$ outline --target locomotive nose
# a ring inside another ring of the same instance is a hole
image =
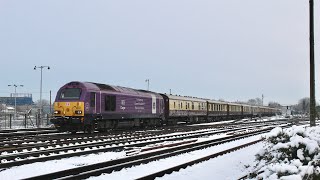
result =
[[[78,117],[80,116],[84,116],[84,102],[55,102],[54,105],[54,116],[64,116],[69,117],[74,116]]]

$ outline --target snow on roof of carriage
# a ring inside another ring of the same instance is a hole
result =
[[[14,110],[16,108],[12,107],[6,107],[8,111],[9,110]]]
[[[216,100],[208,100],[209,103],[213,103],[222,104],[228,104],[228,102]]]
[[[205,102],[209,99],[204,99],[195,97],[187,96],[174,95],[170,95],[166,94],[166,96],[167,96],[171,99],[183,100],[188,101],[196,101]]]

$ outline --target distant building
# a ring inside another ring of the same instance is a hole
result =
[[[14,112],[14,107],[6,106],[2,106],[1,109],[0,113],[1,112],[2,113],[13,114]]]
[[[17,106],[24,105],[30,105],[34,104],[33,100],[32,99],[32,94],[26,93],[17,93],[16,100],[16,104]],[[0,97],[0,102],[1,104],[5,104],[14,106],[15,104],[15,98],[14,93],[11,93],[10,97]]]
[[[292,115],[292,107],[290,106],[281,106],[282,115],[284,116],[288,116]]]

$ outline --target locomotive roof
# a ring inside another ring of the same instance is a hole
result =
[[[124,93],[133,94],[141,95],[146,94],[158,94],[156,93],[151,91],[143,90],[139,90],[126,87],[116,86],[104,84],[96,83],[91,83],[97,86],[100,90],[105,91],[112,91]]]

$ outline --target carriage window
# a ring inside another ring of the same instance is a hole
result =
[[[65,88],[67,89],[63,89],[60,94],[60,99],[80,99],[81,91],[81,89],[77,88]]]
[[[105,98],[105,111],[115,111],[116,107],[116,96],[112,95],[106,95]]]
[[[174,109],[176,107],[176,103],[174,101]]]
[[[192,110],[194,110],[194,103],[192,101]]]
[[[90,95],[90,107],[95,107],[96,99],[96,94],[93,92],[91,92]]]

